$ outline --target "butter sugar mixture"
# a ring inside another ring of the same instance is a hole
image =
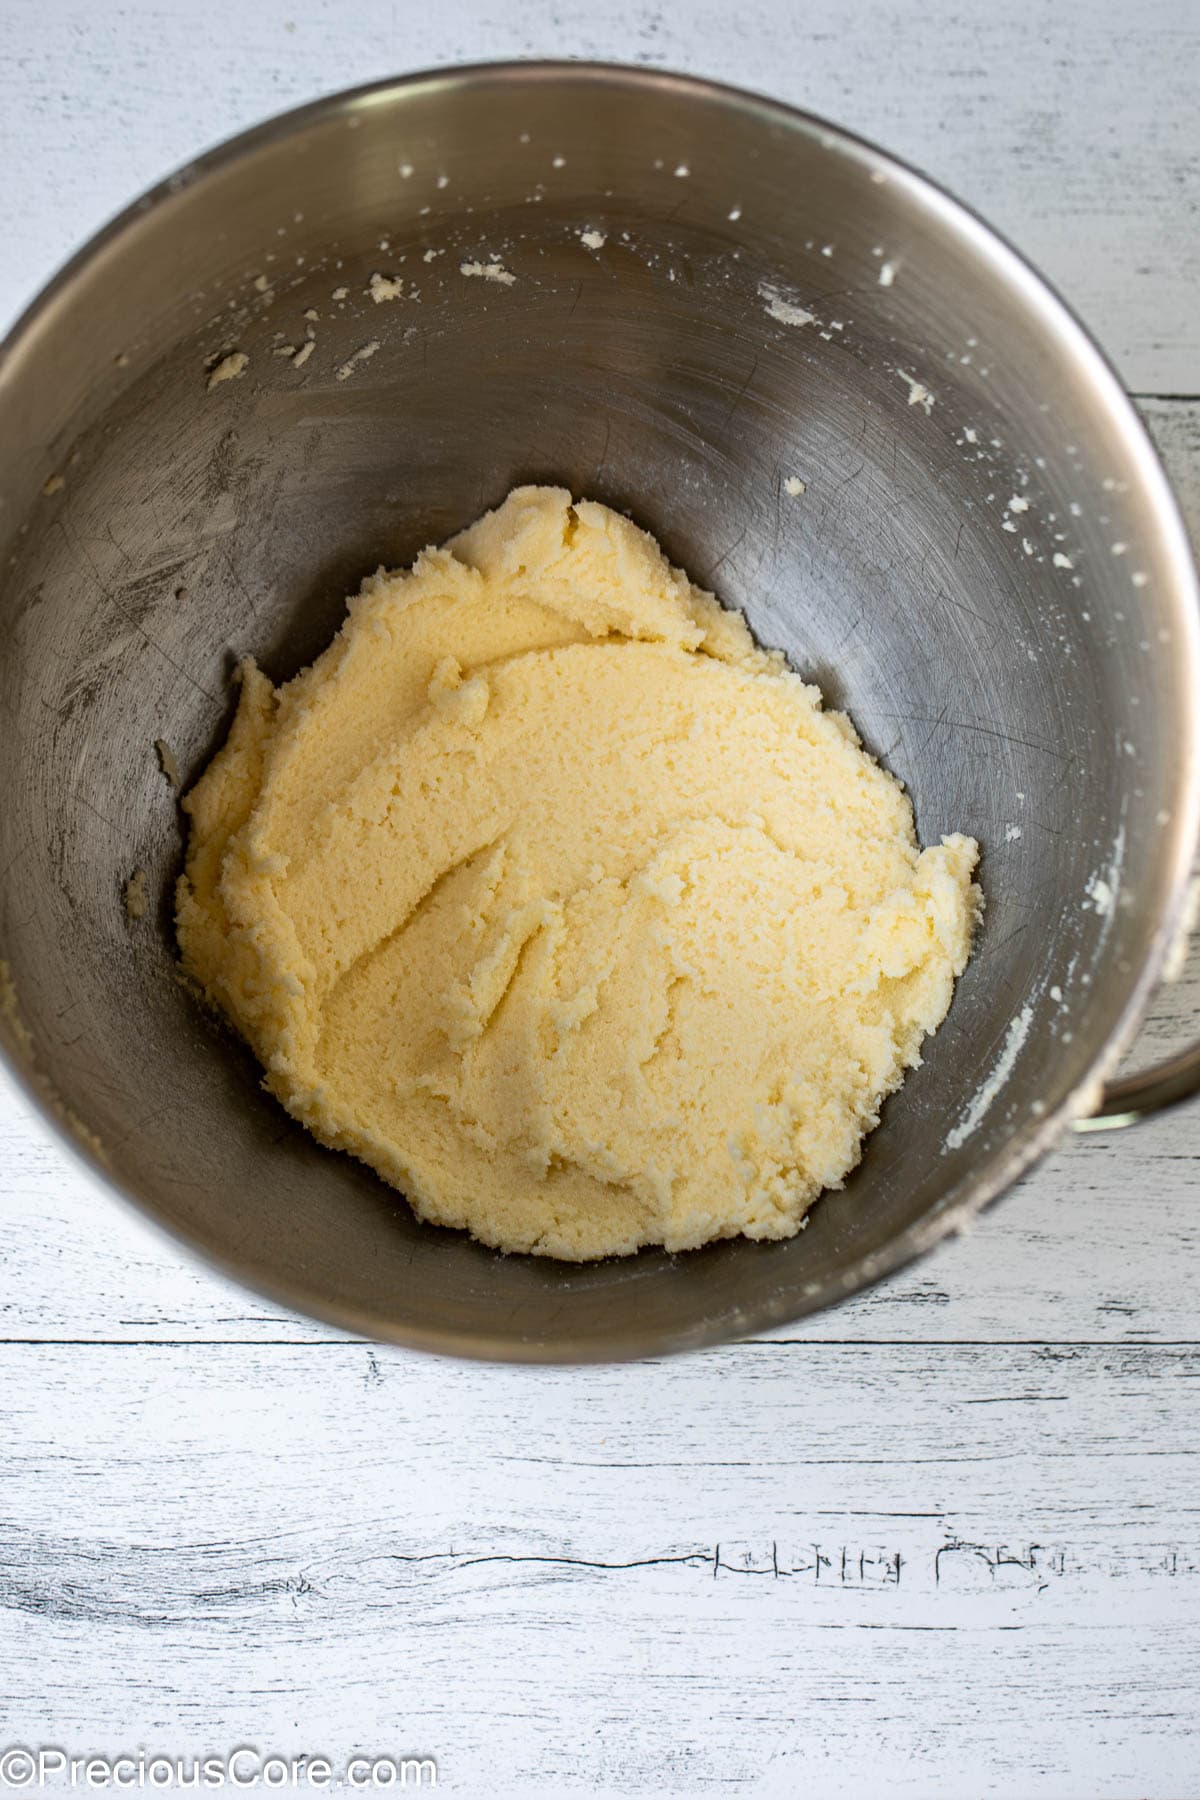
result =
[[[822,710],[819,692],[753,642],[743,620],[671,568],[653,540],[616,513],[557,489],[527,487],[405,573],[369,577],[333,643],[310,668],[278,689],[247,662],[231,735],[185,801],[191,835],[177,902],[183,964],[257,1052],[270,1090],[322,1142],[357,1155],[402,1191],[419,1215],[506,1250],[585,1260],[659,1244],[678,1251],[733,1234],[772,1240],[794,1234],[815,1197],[853,1169],[881,1108],[943,1018],[968,957],[978,904],[975,841],[957,834],[921,851],[904,789],[864,751],[847,717]]]

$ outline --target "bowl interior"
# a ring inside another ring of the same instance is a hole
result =
[[[1186,552],[1154,459],[1101,360],[1023,265],[948,200],[860,144],[763,103],[668,77],[529,67],[428,78],[312,109],[199,166],[107,233],[18,330],[0,367],[4,662],[0,668],[0,945],[16,998],[3,1029],[70,1131],[101,1151],[118,1185],[225,1267],[292,1304],[379,1336],[484,1355],[589,1357],[683,1347],[784,1321],[864,1285],[1016,1174],[1116,1045],[1143,991],[1194,842],[1196,631]],[[249,651],[279,680],[327,643],[363,574],[410,558],[533,479],[625,509],[852,716],[867,742],[910,787],[923,843],[960,829],[981,840],[987,923],[949,1016],[842,1194],[826,1196],[796,1240],[578,1267],[492,1254],[460,1235],[417,1225],[402,1202],[358,1164],[318,1148],[260,1090],[254,1061],[176,980],[171,908],[182,822],[155,740],[194,778],[227,729],[232,663]],[[135,868],[147,873],[150,912],[131,921],[121,891]],[[243,375],[208,389],[208,367],[232,350],[249,357]],[[398,283],[396,298],[372,298],[374,273]]]

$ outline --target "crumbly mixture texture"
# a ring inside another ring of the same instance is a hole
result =
[[[418,1215],[505,1249],[583,1261],[659,1243],[676,1252],[731,1235],[777,1240],[795,1232],[816,1195],[843,1182],[879,1112],[944,1016],[967,958],[980,895],[971,881],[978,847],[961,835],[921,851],[903,787],[864,751],[848,718],[822,709],[819,691],[754,644],[743,620],[670,566],[653,540],[616,513],[553,488],[528,487],[405,573],[369,577],[335,640],[313,666],[277,690],[248,662],[231,735],[184,803],[192,824],[177,913],[184,965],[257,1051],[271,1092],[322,1142],[358,1155],[405,1194]]]

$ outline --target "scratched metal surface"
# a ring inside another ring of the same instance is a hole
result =
[[[789,1339],[647,1368],[567,1374],[452,1369],[337,1342],[200,1274],[100,1198],[12,1098],[0,1114],[6,1506],[0,1549],[0,1709],[13,1738],[219,1749],[243,1738],[318,1752],[358,1745],[432,1752],[457,1791],[867,1793],[1115,1794],[1188,1792],[1197,1786],[1195,1475],[1195,1126],[1187,1114],[1118,1141],[1075,1146],[936,1262]],[[1007,66],[964,14],[942,13],[909,48],[920,82],[886,84],[887,15],[863,6],[843,43],[800,47],[770,8],[746,9],[743,59],[733,68],[702,14],[692,37],[636,8],[613,17],[603,42],[580,12],[506,27],[455,8],[398,38],[386,8],[368,9],[350,47],[333,13],[237,15],[124,9],[85,39],[65,13],[53,59],[11,15],[5,118],[25,146],[11,205],[15,240],[35,248],[10,297],[35,286],[56,243],[92,222],[107,167],[114,201],[230,124],[330,84],[329,43],[342,45],[337,81],[435,57],[538,46],[648,55],[757,82],[861,125],[940,172],[1042,257],[1089,313],[1139,393],[1178,481],[1196,483],[1200,346],[1175,294],[1181,180],[1195,188],[1195,155],[1157,102],[1195,52],[1179,9],[1072,43],[1073,15],[1054,25],[1063,55],[1023,65],[1006,22]],[[1124,95],[1122,214],[1138,211],[1149,250],[1114,260],[1096,185],[1096,93]],[[976,149],[981,112],[1015,151],[997,176]],[[1159,1027],[1185,1033],[1197,1012],[1186,982]],[[185,54],[216,76],[202,102],[181,65]],[[96,59],[127,82],[95,83]],[[108,125],[104,158],[83,154]]]

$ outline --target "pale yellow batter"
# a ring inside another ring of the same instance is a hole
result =
[[[945,1013],[967,959],[978,902],[975,841],[958,835],[920,852],[903,789],[863,751],[847,717],[822,711],[819,692],[754,645],[743,622],[669,566],[652,539],[606,508],[549,488],[525,488],[409,572],[368,578],[337,638],[314,665],[278,691],[248,662],[231,736],[184,803],[193,821],[177,917],[184,964],[258,1052],[271,1090],[321,1141],[356,1153],[404,1192],[418,1214],[504,1248],[582,1260],[658,1243],[678,1251],[723,1236],[788,1237],[822,1188],[838,1185],[859,1159],[861,1140]]]

